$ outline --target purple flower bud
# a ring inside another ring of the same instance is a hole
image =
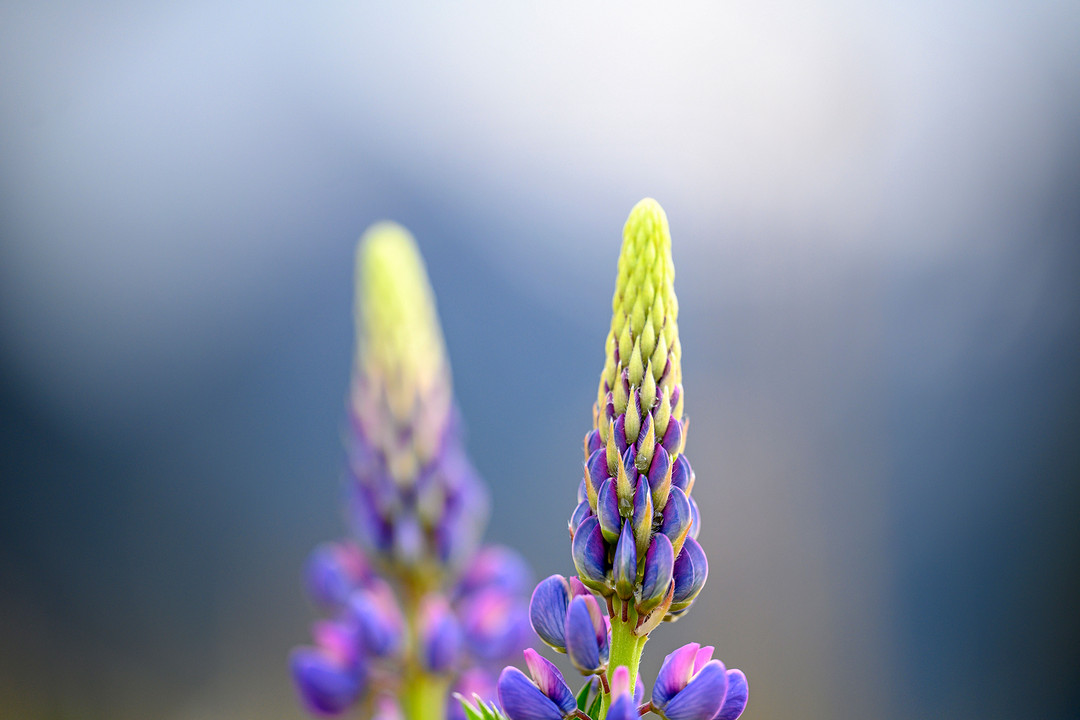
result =
[[[541,640],[559,652],[566,652],[565,630],[567,609],[570,601],[570,588],[565,577],[555,574],[538,583],[534,591],[529,605],[529,614],[532,627]]]
[[[568,524],[570,532],[571,538],[576,534],[578,528],[585,519],[593,515],[592,511],[587,500],[579,501],[579,503],[572,514]]]
[[[567,653],[575,667],[583,674],[592,674],[600,671],[606,666],[609,652],[608,626],[606,615],[601,609],[596,597],[590,594],[586,596],[577,596],[572,599],[568,609],[566,623],[566,643]]]
[[[659,445],[655,449],[651,465],[648,472],[649,485],[652,489],[652,504],[658,510],[663,510],[666,505],[672,481],[672,467],[671,456],[663,446]]]
[[[668,453],[673,455],[682,454],[684,437],[684,421],[678,421],[673,417],[670,422],[661,443]]]
[[[418,635],[421,662],[427,671],[437,674],[447,673],[453,669],[461,654],[463,640],[460,626],[445,599],[439,595],[428,595],[420,603]]]
[[[736,720],[743,712],[748,701],[748,683],[745,675],[741,670],[733,669],[727,671],[728,688],[722,707],[713,720]]]
[[[606,589],[608,564],[607,559],[607,550],[598,521],[595,517],[589,517],[582,523],[574,537],[572,544],[572,554],[577,571],[582,582],[591,588],[599,590]]]
[[[614,480],[607,479],[599,488],[596,506],[596,514],[604,539],[609,543],[614,544],[618,539],[621,531],[622,521],[619,510],[619,501]]]
[[[531,572],[527,563],[519,553],[505,546],[489,545],[482,548],[470,562],[456,589],[456,596],[461,597],[495,587],[508,594],[523,594],[531,584]]]
[[[696,643],[691,643],[666,656],[653,687],[652,705],[666,720],[711,720],[720,710],[727,692],[728,679],[726,669],[720,661],[711,659],[712,648],[702,648]]]
[[[350,593],[364,582],[370,571],[366,561],[359,549],[351,543],[324,543],[316,548],[310,556],[305,569],[305,577],[309,595],[316,601],[326,607],[339,607],[345,604]]]
[[[663,512],[663,517],[660,530],[664,534],[668,536],[674,548],[676,555],[678,555],[692,523],[690,504],[687,497],[680,489],[673,487],[669,496],[668,502]]]
[[[662,532],[654,535],[645,558],[644,573],[637,608],[640,614],[646,614],[659,605],[667,593],[673,576],[674,560],[674,553],[670,540]]]
[[[523,649],[528,640],[528,612],[522,599],[497,587],[491,587],[471,595],[461,602],[457,610],[465,642],[472,656],[482,660],[493,661],[514,656]]]
[[[652,495],[649,482],[644,475],[638,477],[637,486],[635,490],[632,516],[631,518],[638,555],[642,555],[647,549],[652,532],[653,516],[654,517]]]
[[[630,521],[625,521],[616,548],[613,566],[613,578],[616,592],[621,599],[626,600],[633,595],[637,572],[637,557],[636,542]]]
[[[673,574],[675,582],[675,590],[674,597],[671,607],[671,612],[677,612],[686,608],[692,603],[705,584],[708,573],[708,566],[707,559],[703,550],[696,540],[687,538],[681,551],[674,563]]]
[[[552,663],[541,656],[531,648],[527,648],[524,652],[524,656],[529,673],[536,684],[543,694],[553,701],[564,714],[572,714],[576,706],[576,700],[559,669]]]
[[[606,720],[637,720],[639,716],[634,695],[630,692],[629,683],[629,672],[626,666],[619,666],[614,670],[610,684],[612,701],[606,716]]]
[[[378,511],[373,494],[369,488],[354,482],[350,496],[349,507],[356,533],[369,547],[378,553],[389,553],[393,544],[392,527]]]
[[[341,714],[353,704],[364,689],[365,677],[360,668],[346,668],[318,648],[299,648],[294,650],[290,659],[290,666],[293,678],[305,708],[312,714],[324,716],[332,716]]]
[[[353,593],[349,600],[349,614],[358,627],[362,643],[367,652],[377,657],[384,657],[395,655],[404,643],[405,623],[392,590],[386,582],[379,578],[373,578],[368,587]]]
[[[684,454],[680,454],[674,461],[672,469],[672,485],[681,489],[685,494],[690,495],[695,481],[695,476],[689,462]]]
[[[559,706],[540,690],[536,684],[517,668],[510,666],[502,671],[497,684],[499,703],[504,713],[512,720],[562,720],[565,716]]]

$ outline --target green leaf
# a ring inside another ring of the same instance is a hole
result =
[[[468,720],[510,720],[499,709],[494,703],[486,703],[478,695],[474,694],[471,702],[459,693],[454,693],[454,698],[458,700],[467,716]]]

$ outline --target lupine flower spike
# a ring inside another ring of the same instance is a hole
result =
[[[453,401],[449,365],[426,272],[413,240],[401,226],[386,223],[373,226],[361,240],[357,255],[357,349],[349,404],[348,461],[348,507],[356,538],[317,547],[305,571],[309,594],[332,617],[315,625],[315,647],[295,649],[290,665],[303,704],[314,715],[333,716],[358,706],[377,720],[465,719],[466,711],[449,693],[454,690],[488,703],[495,698],[495,669],[522,650],[526,635],[528,570],[517,553],[496,546],[475,550],[486,519],[487,494],[464,451],[460,422]]]
[[[673,621],[685,614],[701,591],[708,575],[708,561],[697,539],[701,523],[699,510],[691,494],[696,478],[684,451],[689,422],[684,416],[684,398],[670,234],[666,215],[656,202],[647,198],[633,208],[624,228],[604,364],[593,410],[593,429],[585,436],[583,472],[575,508],[570,516],[571,554],[578,577],[551,576],[536,586],[530,605],[530,618],[536,634],[555,651],[566,653],[579,672],[592,678],[579,694],[577,706],[570,710],[564,678],[534,670],[532,679],[510,667],[500,677],[499,694],[509,720],[552,720],[569,716],[622,720],[652,712],[670,720],[735,720],[745,708],[749,690],[744,674],[712,659],[712,648],[692,643],[667,656],[647,704],[638,669],[643,648],[651,632],[663,621]],[[530,655],[530,670],[539,663]]]

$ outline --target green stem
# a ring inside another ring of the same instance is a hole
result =
[[[613,607],[614,611],[611,618],[612,632],[607,678],[611,678],[615,669],[621,665],[628,668],[631,691],[635,687],[637,679],[642,652],[648,637],[637,637],[633,631],[637,623],[637,613],[631,602],[627,602],[627,621],[622,621],[622,601],[614,597]],[[602,700],[600,717],[605,718],[611,703],[610,693],[605,693]]]
[[[403,596],[408,626],[409,649],[402,673],[402,681],[398,696],[406,720],[445,720],[450,680],[447,676],[432,675],[424,671],[419,660],[420,651],[419,626],[421,600],[429,588],[414,578],[409,578],[403,585]]]

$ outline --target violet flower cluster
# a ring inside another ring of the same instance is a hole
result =
[[[495,693],[495,671],[525,648],[528,631],[526,592],[531,584],[524,560],[510,549],[490,546],[476,550],[487,518],[487,492],[464,451],[460,420],[454,406],[449,365],[423,261],[408,233],[398,225],[386,223],[372,227],[361,240],[357,255],[357,349],[348,412],[348,511],[355,537],[317,547],[308,562],[306,577],[309,594],[330,616],[314,625],[314,645],[293,650],[291,671],[304,706],[314,715],[333,716],[358,708],[360,716],[388,720],[435,720],[466,717],[464,708],[450,696],[454,692],[491,701]]]
[[[529,675],[512,666],[504,669],[497,683],[501,712],[511,720],[557,720],[573,717],[597,720],[627,720],[651,712],[669,720],[733,720],[741,715],[749,697],[746,675],[712,658],[713,647],[691,643],[666,656],[647,702],[638,670],[642,652],[651,632],[663,621],[673,621],[685,614],[701,591],[708,575],[708,560],[696,539],[701,523],[699,510],[691,495],[696,477],[683,451],[689,422],[683,416],[684,399],[670,235],[666,215],[656,202],[647,198],[634,207],[625,225],[604,366],[593,411],[593,427],[584,440],[584,474],[569,525],[576,577],[551,576],[535,587],[530,606],[531,623],[538,636],[557,652],[566,653],[577,671],[592,678],[575,696],[557,667],[530,649],[525,654]],[[484,717],[476,704],[465,705],[470,717]]]

